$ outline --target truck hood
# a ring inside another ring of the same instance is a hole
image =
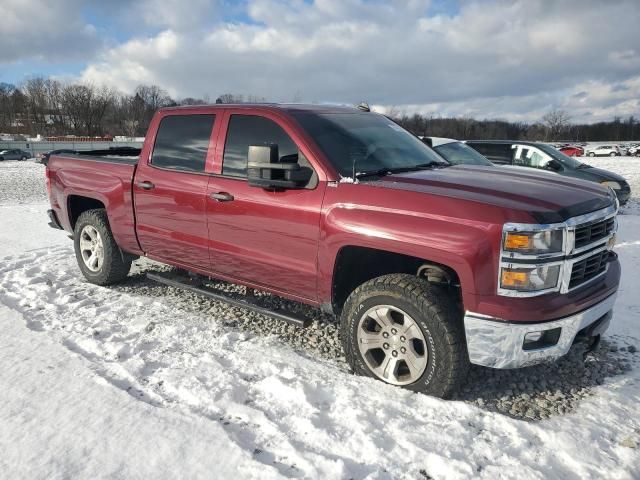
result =
[[[609,189],[591,182],[558,176],[552,173],[532,171],[523,169],[462,165],[439,169],[389,175],[375,182],[377,186],[411,191],[460,199],[528,212],[538,223],[557,223],[572,217],[584,214],[608,207],[615,202],[615,195]]]

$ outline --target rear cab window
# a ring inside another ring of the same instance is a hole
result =
[[[160,121],[150,162],[153,167],[190,172],[204,173],[209,145],[216,115],[210,114],[190,114],[188,115],[168,115]]]

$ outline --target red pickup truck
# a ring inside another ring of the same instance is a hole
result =
[[[103,286],[124,280],[134,259],[143,256],[177,267],[185,276],[152,276],[158,281],[187,288],[285,320],[304,325],[304,319],[290,312],[265,310],[248,294],[246,300],[228,297],[204,284],[210,277],[232,282],[317,307],[339,316],[345,356],[355,372],[432,395],[448,397],[460,386],[470,363],[496,368],[517,368],[564,356],[575,341],[583,338],[595,341],[608,326],[621,274],[614,248],[618,202],[611,190],[590,182],[479,166],[451,166],[414,136],[380,114],[345,107],[266,104],[201,106],[162,109],[155,115],[141,150],[110,150],[84,155],[52,155],[45,171],[51,204],[50,225],[72,233],[78,265],[88,281]]]

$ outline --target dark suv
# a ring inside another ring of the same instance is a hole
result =
[[[493,163],[497,165],[506,165],[539,169],[565,176],[595,182],[612,188],[615,192],[621,205],[627,202],[631,193],[629,183],[621,176],[609,171],[593,167],[566,155],[547,144],[536,142],[496,140],[468,140],[467,144],[486,157]]]

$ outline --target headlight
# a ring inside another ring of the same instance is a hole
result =
[[[609,187],[615,190],[620,190],[621,188],[620,184],[618,182],[612,181],[604,181],[600,183],[600,184],[604,186]]]
[[[500,276],[500,285],[502,289],[529,292],[551,289],[557,287],[560,270],[560,265],[547,265],[527,267],[523,265],[516,268],[501,267]]]
[[[534,254],[562,252],[563,248],[563,242],[564,230],[559,229],[547,230],[528,232],[506,232],[504,236],[503,245],[503,250],[507,252],[517,252],[525,254]]]

